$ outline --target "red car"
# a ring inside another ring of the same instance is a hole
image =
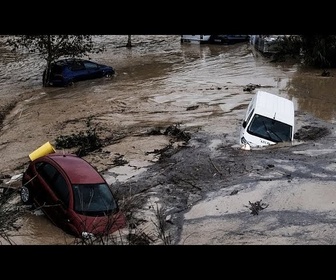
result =
[[[54,224],[70,234],[80,237],[106,236],[126,226],[126,220],[124,215],[120,210],[117,202],[110,187],[100,173],[90,164],[82,158],[72,154],[51,153],[31,161],[23,175],[22,182],[22,186],[20,191],[21,199],[24,204],[32,204],[37,207],[41,208],[44,213]]]

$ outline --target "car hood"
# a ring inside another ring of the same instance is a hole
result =
[[[124,214],[120,211],[117,213],[105,216],[87,216],[83,215],[73,212],[73,217],[70,221],[71,226],[75,229],[72,230],[75,231],[77,236],[82,236],[82,232],[91,233],[97,236],[110,234],[116,231],[125,227],[126,225],[126,219]]]

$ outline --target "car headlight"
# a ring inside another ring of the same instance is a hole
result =
[[[243,137],[241,139],[241,149],[246,150],[250,150],[251,148],[251,147],[247,140]]]
[[[92,233],[86,232],[82,232],[82,234],[81,234],[83,238],[87,239],[91,239],[94,238],[94,234]]]
[[[248,144],[247,140],[243,137],[241,137],[241,144]]]

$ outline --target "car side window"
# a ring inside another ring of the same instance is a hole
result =
[[[92,62],[86,61],[85,63],[84,61],[85,68],[88,69],[97,69],[98,67],[98,65]]]
[[[75,63],[74,61],[72,65],[71,63],[71,67],[70,67],[72,71],[76,71],[85,70],[85,67],[83,63],[79,61],[75,61]]]
[[[56,176],[55,180],[53,182],[52,186],[55,192],[62,202],[67,206],[69,205],[69,191],[65,180],[63,176],[59,173]]]
[[[36,167],[37,168],[39,173],[46,182],[50,185],[52,182],[53,178],[55,175],[57,170],[51,165],[47,163],[42,163],[44,164],[39,163]]]
[[[43,163],[45,164],[42,164],[37,167],[42,178],[47,182],[49,186],[55,193],[58,198],[67,206],[68,206],[69,200],[69,191],[65,180],[63,177],[55,167],[48,163]]]

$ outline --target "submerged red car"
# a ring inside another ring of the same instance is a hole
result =
[[[124,215],[121,211],[110,187],[102,176],[92,165],[82,158],[73,154],[52,153],[32,160],[23,175],[20,193],[21,199],[24,204],[32,204],[37,207],[41,208],[45,215],[56,225],[68,233],[78,237],[97,236],[103,236],[114,232],[126,226],[126,220]]]

